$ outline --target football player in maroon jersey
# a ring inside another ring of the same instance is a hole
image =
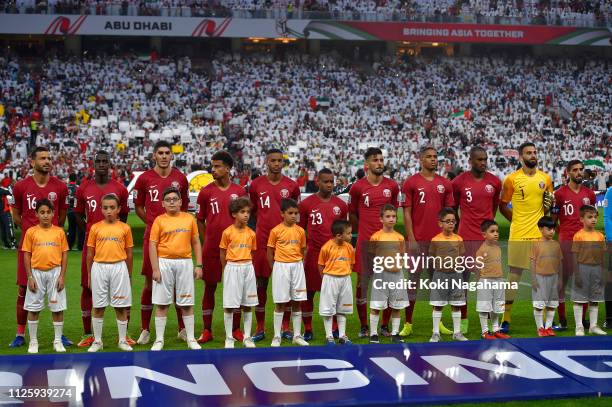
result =
[[[222,273],[219,244],[224,230],[233,224],[234,220],[229,211],[229,206],[232,200],[246,195],[245,189],[239,185],[232,183],[230,179],[230,172],[234,164],[232,156],[227,151],[217,151],[211,158],[211,173],[214,181],[200,190],[197,201],[196,217],[200,236],[203,241],[203,269],[204,293],[202,301],[203,321],[203,331],[197,342],[204,343],[213,339],[212,332],[212,324],[215,301],[215,293],[217,285],[221,281]],[[241,313],[238,307],[234,312],[233,333],[234,338],[241,343],[244,339],[239,327]]]
[[[29,228],[39,223],[36,213],[36,202],[42,199],[48,199],[55,207],[52,223],[62,228],[66,218],[68,203],[68,186],[58,178],[50,175],[52,170],[52,161],[49,149],[40,145],[33,149],[30,155],[30,163],[33,173],[29,176],[15,184],[11,201],[12,213],[15,225],[21,229],[21,236],[18,248],[17,277],[18,293],[16,305],[17,327],[17,333],[15,338],[8,347],[12,348],[22,346],[26,343],[24,338],[28,312],[23,309],[28,280],[24,264],[24,253],[21,249],[24,236]],[[62,335],[62,342],[64,346],[71,346],[72,342]]]
[[[138,340],[137,344],[147,344],[150,339],[150,332],[149,328],[152,312],[152,270],[149,255],[149,238],[152,225],[157,216],[164,214],[165,210],[162,205],[163,198],[162,194],[168,188],[173,187],[179,189],[182,203],[181,211],[187,211],[189,202],[188,183],[186,176],[177,169],[172,167],[173,154],[169,142],[161,140],[154,145],[153,157],[155,164],[154,168],[146,171],[139,176],[134,188],[135,195],[134,200],[136,214],[146,225],[143,241],[143,262],[141,274],[145,276],[145,283],[141,297],[141,325],[142,331]],[[177,316],[179,327],[179,338],[186,341],[186,336],[180,308],[176,307]]]

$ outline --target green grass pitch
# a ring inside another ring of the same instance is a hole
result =
[[[0,355],[27,354],[27,347],[9,350],[8,345],[15,335],[15,301],[17,290],[15,283],[16,269],[16,251],[2,250],[0,254],[0,268],[5,284],[0,285],[0,317],[3,323],[0,327]],[[70,251],[66,285],[68,297],[68,309],[65,313],[64,334],[77,344],[83,334],[80,307],[80,251]],[[128,222],[132,228],[135,241],[134,268],[132,279],[133,304],[129,332],[132,338],[136,339],[140,331],[140,295],[143,284],[143,278],[140,274],[142,259],[142,238],[144,231],[144,225],[134,214],[130,214]],[[516,337],[535,337],[535,325],[530,301],[522,300],[515,303],[512,315],[511,336]],[[414,333],[405,341],[409,342],[427,342],[431,335],[431,308],[427,301],[421,300],[417,303],[414,315]],[[202,349],[223,347],[224,333],[222,310],[222,285],[220,284],[217,291],[213,325],[214,340],[204,345]],[[44,310],[40,317],[39,333],[40,353],[52,353],[53,330],[49,310]],[[104,351],[116,351],[117,329],[113,310],[108,308],[105,315],[103,340],[105,345]],[[186,344],[176,338],[177,327],[176,314],[171,309],[166,330],[165,349],[186,349]],[[475,296],[472,292],[469,301],[469,310],[470,328],[467,338],[474,340],[479,339],[480,333],[478,316],[475,310]],[[313,326],[315,337],[311,345],[324,345],[323,323],[317,312],[318,308],[318,294],[314,307]],[[266,339],[258,343],[258,347],[269,346],[273,330],[272,325],[273,305],[271,301],[271,291],[269,291],[266,315]],[[347,334],[355,344],[367,343],[367,339],[358,339],[359,322],[356,311],[347,321]],[[201,310],[201,300],[203,293],[203,282],[199,280],[196,284],[196,337],[202,329]],[[529,402],[527,404],[539,405],[572,406],[578,404],[578,399]],[[509,223],[498,213],[497,220],[500,225],[500,240],[506,240],[509,232]],[[589,399],[589,403],[594,406],[610,405],[610,397],[597,400]],[[520,298],[530,299],[530,287],[522,283]],[[444,309],[443,321],[447,327],[452,328],[449,309]],[[151,345],[143,346],[135,345],[135,351],[147,351]],[[84,352],[87,350],[72,346],[67,352]],[[403,231],[403,223],[400,210],[398,230]],[[561,336],[573,336],[573,329],[559,334]],[[603,229],[603,216],[600,215],[599,229]],[[571,307],[568,307],[570,326],[572,320]],[[600,310],[600,320],[604,317],[603,305]],[[523,282],[529,282],[529,275],[524,275]],[[287,341],[283,341],[283,346],[294,346]],[[509,402],[508,406],[518,405],[518,402]],[[255,327],[255,318],[253,318],[253,332]],[[443,336],[444,341],[452,340]]]

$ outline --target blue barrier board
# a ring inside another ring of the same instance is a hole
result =
[[[76,394],[72,400],[93,406],[156,405],[201,405],[220,406],[269,405],[383,405],[491,401],[592,396],[611,393],[612,376],[612,341],[607,338],[540,338],[536,339],[426,343],[410,343],[402,345],[371,345],[263,348],[251,349],[47,355],[29,356],[3,356],[0,361],[0,403],[9,401],[8,388],[71,386]],[[60,402],[69,400],[55,395],[47,401]]]

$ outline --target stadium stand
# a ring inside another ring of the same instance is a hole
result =
[[[127,1],[95,0],[82,1],[34,0],[1,0],[0,12],[9,13],[73,14],[146,16],[209,17],[268,18],[341,19],[343,20],[467,22],[502,24],[537,24],[593,27],[597,26],[606,27],[612,15],[612,3],[605,0],[566,1],[556,0],[378,0],[245,0],[193,0]]]
[[[249,56],[220,53],[210,62],[208,72],[194,71],[189,58],[152,60],[135,56],[107,56],[75,58],[48,57],[34,64],[6,54],[0,60],[0,114],[0,159],[4,171],[23,177],[29,169],[26,153],[30,144],[49,144],[60,165],[54,166],[60,177],[67,178],[72,171],[84,174],[96,149],[114,150],[115,177],[130,180],[132,172],[148,168],[153,143],[160,137],[174,140],[178,167],[187,172],[207,166],[211,154],[223,147],[233,151],[240,163],[236,177],[263,169],[263,150],[278,145],[288,153],[288,175],[296,179],[308,168],[330,167],[347,182],[363,164],[362,153],[368,145],[384,146],[389,175],[400,181],[417,171],[416,151],[421,144],[432,143],[446,159],[443,174],[467,168],[467,150],[476,143],[489,149],[490,169],[501,178],[518,165],[514,148],[527,139],[539,145],[541,168],[552,174],[555,185],[560,184],[565,160],[580,157],[602,161],[606,169],[599,174],[607,178],[612,170],[612,87],[608,61],[597,59],[588,60],[480,57],[388,59],[368,65],[357,65],[330,53],[317,59],[301,54],[287,54],[283,60],[262,53]]]

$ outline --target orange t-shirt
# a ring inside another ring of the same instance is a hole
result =
[[[429,255],[437,258],[433,262],[433,266],[435,270],[445,272],[455,272],[454,264],[454,260],[449,260],[465,255],[465,249],[463,239],[458,235],[453,233],[449,236],[445,236],[442,232],[432,238],[429,250]]]
[[[370,238],[368,245],[368,252],[377,257],[391,257],[395,258],[398,253],[403,254],[404,252],[404,242],[405,240],[403,236],[395,231],[387,232],[381,229],[374,233]],[[400,271],[400,269],[395,267],[391,268],[385,268],[385,271],[394,272]]]
[[[530,260],[535,262],[535,273],[542,275],[552,275],[560,272],[562,263],[562,253],[559,242],[554,240],[548,241],[538,240],[540,241],[534,241],[531,246]]]
[[[160,258],[175,259],[192,258],[192,239],[199,237],[196,220],[190,213],[181,212],[175,216],[164,214],[157,217],[152,226],[149,240],[157,243],[158,257]]]
[[[102,263],[114,263],[126,260],[127,256],[126,252],[126,248],[130,248],[134,246],[131,229],[128,225],[120,221],[113,223],[108,223],[103,220],[92,225],[88,237],[87,246],[95,248],[94,261]]]
[[[47,271],[59,266],[61,266],[63,252],[69,251],[65,233],[63,229],[54,225],[48,228],[44,228],[39,225],[28,228],[23,241],[22,251],[31,253],[31,268],[42,271]]]
[[[354,250],[351,244],[344,242],[339,246],[333,239],[331,239],[324,244],[319,253],[318,263],[320,266],[324,266],[323,273],[336,276],[343,276],[350,275],[352,271],[352,266],[355,262]]]
[[[251,252],[256,250],[256,235],[254,231],[247,226],[239,230],[235,225],[231,225],[223,231],[219,247],[221,249],[226,250],[225,257],[226,261],[238,263],[249,263],[252,259]]]
[[[480,278],[499,278],[503,277],[502,264],[501,258],[502,254],[501,249],[499,245],[489,245],[485,241],[476,252],[476,257],[482,257],[481,261],[482,261],[484,265],[480,272]]]
[[[577,253],[578,259],[578,263],[592,265],[601,265],[602,263],[603,253],[605,253],[606,247],[605,239],[603,234],[597,231],[588,232],[582,229],[574,235],[572,247],[572,252]]]
[[[283,222],[271,230],[268,241],[267,246],[275,249],[275,253],[274,260],[283,263],[293,263],[303,260],[302,249],[306,247],[306,238],[304,229],[296,224],[290,227],[286,226]]]

